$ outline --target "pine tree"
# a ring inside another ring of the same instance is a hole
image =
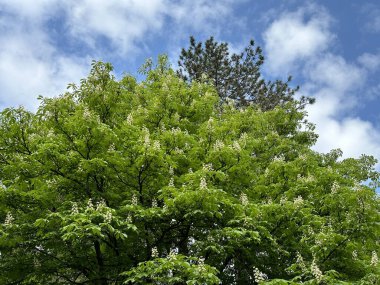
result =
[[[298,87],[292,89],[289,85],[291,78],[290,76],[286,82],[279,80],[273,82],[264,80],[261,74],[260,69],[264,62],[264,57],[260,47],[256,47],[253,39],[240,55],[235,53],[230,54],[228,44],[224,42],[218,43],[211,36],[204,44],[196,41],[194,37],[190,37],[190,45],[187,49],[183,48],[178,62],[180,68],[177,72],[183,79],[189,82],[196,81],[200,81],[206,78],[214,85],[222,102],[226,101],[228,98],[234,99],[238,106],[245,106],[252,103],[258,105],[263,111],[270,110],[278,106],[284,106],[287,102],[291,102],[295,101],[294,96],[298,89]],[[298,102],[300,108],[302,108],[308,103],[313,103],[314,99],[302,97]]]

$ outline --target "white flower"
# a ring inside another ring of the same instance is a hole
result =
[[[332,194],[336,194],[340,186],[339,185],[336,181],[334,181],[331,188],[331,192]]]
[[[132,205],[137,206],[138,202],[138,201],[137,197],[134,193],[131,200],[132,204]]]
[[[133,123],[133,117],[131,113],[127,116],[127,123],[128,125],[132,125]]]
[[[175,147],[174,152],[174,153],[178,154],[182,154],[185,152],[183,150],[177,147]]]
[[[216,140],[214,146],[214,150],[217,151],[221,150],[224,146],[224,143],[220,140]]]
[[[109,152],[115,151],[115,146],[113,142],[109,147],[108,149],[108,153]]]
[[[8,226],[12,225],[12,224],[14,220],[14,219],[11,213],[9,212],[8,212],[5,219],[4,224],[4,226]]]
[[[111,223],[112,219],[112,215],[111,211],[107,211],[104,217],[106,223]]]
[[[287,202],[287,197],[286,196],[282,196],[280,200],[280,204],[283,205]]]
[[[189,168],[188,172],[190,173],[188,174],[192,174],[193,172],[192,168]]]
[[[87,205],[87,209],[91,209],[92,211],[93,207],[93,205],[91,197],[88,201]]]
[[[247,195],[245,193],[241,193],[240,196],[240,201],[243,206],[244,206],[248,205],[249,201]]]
[[[200,180],[200,186],[199,186],[201,190],[207,189],[207,183],[205,178],[203,176]]]
[[[213,129],[213,125],[214,119],[211,117],[210,117],[207,124],[207,130],[209,131],[213,131],[214,127]]]
[[[172,177],[174,174],[174,170],[172,166],[170,166],[169,169],[169,173]]]
[[[170,178],[170,180],[168,186],[170,187],[174,187],[174,178]]]
[[[79,212],[77,203],[74,202],[72,205],[71,212],[72,215],[78,214]]]
[[[354,250],[352,253],[352,257],[355,261],[356,260],[358,259],[358,255],[357,250]]]
[[[87,107],[85,107],[83,112],[83,116],[86,120],[87,119],[91,116],[91,113]]]
[[[294,205],[297,207],[303,206],[302,205],[304,201],[302,197],[302,196],[299,195],[298,197],[294,199]]]
[[[317,265],[315,261],[315,259],[313,259],[311,266],[311,271],[313,275],[317,281],[318,282],[320,282],[321,281],[323,277],[323,273],[322,272]]]
[[[96,210],[98,211],[105,207],[106,207],[106,203],[105,203],[104,199],[102,199],[96,203]]]
[[[203,164],[203,170],[206,172],[213,171],[213,167],[212,163],[207,163],[209,164]]]
[[[267,278],[268,278],[266,274],[262,273],[258,268],[254,267],[253,266],[254,276],[255,282],[259,283],[263,281],[267,280]]]
[[[153,258],[157,258],[159,255],[159,253],[157,247],[153,247],[151,251],[151,255]]]
[[[161,149],[161,146],[159,141],[155,140],[153,144],[153,150],[158,151]]]
[[[198,266],[201,271],[204,271],[205,269],[205,259],[202,257],[201,256],[198,260]]]
[[[277,156],[277,155],[273,157],[273,161],[276,162],[282,162],[286,159],[285,158],[282,154],[280,155]]]
[[[157,207],[158,205],[157,200],[154,198],[153,197],[152,203],[152,207]]]
[[[132,223],[132,217],[129,213],[126,219],[126,222],[130,224]]]
[[[372,251],[371,264],[370,262],[371,266],[376,266],[378,263],[378,256],[376,252],[374,251]]]
[[[303,273],[304,272],[306,271],[306,268],[303,258],[299,252],[297,252],[297,261],[296,259],[297,265],[298,263],[301,269]]]
[[[235,151],[240,152],[241,151],[241,147],[239,143],[240,142],[234,141],[232,145],[232,147]]]
[[[168,257],[170,259],[176,259],[177,255],[177,253],[176,249],[171,249],[169,254]]]

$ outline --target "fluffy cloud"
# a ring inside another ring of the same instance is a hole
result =
[[[343,149],[344,157],[357,157],[364,153],[380,157],[380,133],[372,123],[354,115],[352,111],[360,99],[369,74],[378,68],[380,64],[380,55],[365,53],[358,58],[357,62],[348,62],[342,57],[327,50],[333,43],[335,36],[330,30],[330,24],[332,19],[325,10],[317,6],[307,6],[296,11],[283,13],[279,19],[272,22],[263,35],[268,56],[269,71],[275,74],[281,74],[285,71],[290,72],[299,72],[305,82],[301,90],[302,95],[313,96],[317,99],[315,104],[307,107],[310,121],[316,124],[316,131],[319,136],[315,149],[322,152],[327,152],[332,149],[337,148]]]
[[[234,1],[224,0],[213,3],[203,0],[186,1],[160,0],[143,1],[135,0],[120,1],[112,0],[107,1],[95,0],[74,1],[42,0],[30,1],[16,0],[10,1],[0,0],[0,42],[1,46],[0,55],[0,82],[2,89],[0,96],[0,107],[11,106],[22,104],[29,108],[34,109],[37,105],[36,97],[40,94],[47,96],[57,95],[64,91],[67,84],[84,77],[89,68],[91,59],[107,58],[117,60],[135,57],[141,49],[146,49],[145,41],[159,33],[169,31],[173,35],[191,27],[194,31],[216,31],[219,19],[224,19],[231,14]]]
[[[263,36],[265,43],[265,51],[267,55],[267,67],[271,73],[278,74],[283,74],[290,71],[299,62],[314,56],[318,53],[322,52],[327,48],[331,41],[332,35],[329,31],[331,17],[320,7],[311,5],[302,8],[294,12],[283,13],[278,19],[274,21],[264,33]]]

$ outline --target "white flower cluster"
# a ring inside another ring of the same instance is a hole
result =
[[[216,140],[214,146],[213,146],[215,151],[218,151],[222,149],[223,147],[224,149],[224,143],[220,140]]]
[[[287,202],[287,197],[286,196],[282,196],[280,200],[280,204],[283,205]]]
[[[267,278],[268,278],[266,274],[262,273],[258,268],[254,267],[253,266],[254,276],[255,282],[259,283],[263,281],[267,280]]]
[[[115,144],[113,143],[109,146],[108,151],[108,152],[112,152],[115,151]]]
[[[372,251],[371,264],[370,262],[371,266],[376,266],[378,263],[378,256],[376,252],[377,251]]]
[[[352,252],[352,256],[353,260],[357,260],[358,258],[358,254],[357,250],[355,250]]]
[[[134,221],[132,221],[132,217],[129,213],[126,219],[126,222],[130,224]]]
[[[172,166],[170,166],[169,169],[169,173],[172,177],[174,174],[174,170]]]
[[[245,193],[241,193],[240,196],[240,201],[243,206],[249,205],[248,204],[249,202],[248,197]]]
[[[198,267],[200,271],[204,271],[205,269],[205,259],[202,257],[201,256],[198,260]]]
[[[213,131],[214,129],[213,125],[214,119],[211,117],[210,117],[207,124],[207,130],[209,131]]]
[[[294,205],[297,207],[303,206],[302,205],[304,202],[303,198],[301,198],[303,197],[299,195],[298,197],[294,199]]]
[[[155,140],[153,144],[153,149],[154,151],[158,151],[161,150],[161,146],[159,141]]]
[[[12,224],[14,220],[14,219],[11,213],[9,212],[8,212],[4,221],[4,226],[8,226],[12,225]]]
[[[138,202],[138,199],[136,195],[134,193],[131,200],[133,206],[137,206]]]
[[[205,178],[203,176],[200,180],[200,184],[199,188],[202,190],[208,189],[207,188],[207,183]]]
[[[234,141],[232,145],[232,149],[238,152],[242,151],[241,150],[241,147],[238,141]]]
[[[106,203],[104,199],[102,199],[96,203],[96,210],[98,211],[106,207],[107,207]]]
[[[176,259],[177,257],[177,253],[176,249],[171,249],[169,254],[168,257],[170,259]]]
[[[104,217],[105,222],[109,224],[110,222],[111,224],[112,218],[112,213],[111,211],[107,211]]]
[[[277,157],[277,155],[273,157],[273,162],[283,162],[285,159],[284,155],[280,154],[282,155],[278,155]]]
[[[323,277],[323,273],[322,272],[317,265],[315,261],[315,259],[313,259],[311,266],[311,272],[317,281],[318,282],[320,282],[321,281]]]
[[[152,201],[152,206],[153,208],[158,207],[158,204],[156,199],[154,197]]]
[[[126,120],[128,125],[132,125],[133,123],[133,117],[131,113],[127,116],[127,120]]]
[[[337,193],[340,186],[339,185],[336,181],[334,181],[331,188],[331,192],[332,194],[336,194]]]
[[[78,214],[79,212],[77,203],[74,202],[72,205],[71,212],[72,215]]]
[[[301,268],[302,272],[306,272],[306,268],[303,258],[299,252],[297,252],[296,258],[297,256],[296,262],[300,267]]]
[[[170,187],[174,187],[174,178],[170,178],[170,180],[168,186]]]
[[[175,147],[174,152],[176,154],[182,154],[185,152],[183,150],[177,147]]]
[[[83,116],[86,120],[87,119],[91,116],[91,113],[87,107],[85,107],[83,112]]]
[[[159,253],[157,247],[153,247],[151,251],[151,255],[153,258],[157,258],[159,255]]]
[[[207,172],[215,170],[213,168],[213,164],[211,163],[207,163],[209,164],[203,164],[203,169],[206,173]]]
[[[90,198],[87,203],[87,209],[93,210],[93,206],[92,199]]]

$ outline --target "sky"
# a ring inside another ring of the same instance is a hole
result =
[[[89,73],[92,60],[100,60],[113,63],[117,78],[126,73],[136,75],[139,67],[149,58],[155,59],[160,54],[167,54],[175,69],[181,48],[188,46],[189,36],[193,35],[199,41],[204,41],[212,35],[217,41],[227,42],[232,51],[241,52],[251,39],[262,48],[266,59],[262,72],[264,78],[285,80],[292,74],[294,85],[300,85],[299,95],[314,96],[317,103],[307,107],[308,119],[316,125],[315,130],[319,137],[314,149],[323,153],[338,148],[342,149],[345,157],[358,157],[362,154],[368,154],[380,159],[380,50],[380,0],[321,0],[317,1],[293,0],[219,0],[214,1],[198,0],[84,0],[80,1],[68,0],[0,0],[0,109],[22,105],[35,112],[39,103],[37,96],[56,96],[65,92],[67,85],[72,82],[77,83]]]

